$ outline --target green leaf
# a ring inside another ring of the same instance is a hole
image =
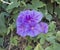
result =
[[[16,26],[15,22],[12,23],[12,25],[11,23],[7,29],[7,35],[11,32],[9,31],[13,31]]]
[[[55,12],[58,16],[59,19],[60,17],[60,7],[58,7],[60,6],[56,7]]]
[[[40,44],[44,44],[45,42],[46,35],[42,33],[41,34],[37,36],[37,40],[38,38],[40,40]]]
[[[17,39],[19,38],[16,36],[12,37],[10,39],[10,44],[14,46],[15,45],[16,47],[18,43]]]
[[[52,20],[52,16],[50,14],[46,14],[45,16],[48,21],[51,21]]]
[[[55,44],[51,44],[53,45],[47,47],[47,48],[44,49],[47,50],[60,50],[60,44],[56,43]]]
[[[20,2],[20,7],[25,7],[26,5],[27,4],[23,1]]]
[[[39,42],[36,47],[35,46],[34,50],[44,50],[40,44]]]
[[[27,4],[26,8],[29,9],[33,9],[37,10],[37,8],[40,8],[46,6],[46,4],[41,1],[37,0],[36,2],[36,0],[32,0],[32,4]],[[38,3],[38,4],[37,5],[37,3]]]
[[[5,48],[1,48],[0,46],[0,50],[5,50]]]
[[[60,0],[54,0],[59,4],[60,4]]]
[[[0,16],[0,35],[6,35],[4,33],[8,32],[6,31],[7,29],[5,23],[4,13],[1,13]]]
[[[9,0],[12,2],[17,2],[17,0]]]
[[[12,14],[12,18],[16,21],[17,17],[18,17],[18,13],[17,13],[13,15]]]
[[[52,14],[53,12],[53,7],[52,3],[48,3],[47,6],[47,8],[48,12]]]
[[[56,50],[60,50],[60,44],[56,43],[54,44],[53,45],[53,49]]]
[[[45,50],[53,50],[52,46],[48,46],[50,47],[46,47]]]
[[[46,6],[43,2],[38,0],[36,1],[37,0],[32,0],[32,3],[33,7],[39,8],[40,6],[40,8]]]
[[[19,11],[16,7],[13,12],[13,15],[17,14]]]
[[[11,0],[11,2],[14,2],[12,4],[8,5],[6,10],[10,10],[14,8],[19,6],[20,4],[21,3],[16,1],[18,0]]]
[[[44,14],[44,15],[47,14],[47,10],[46,12],[45,8],[41,8],[38,10]]]
[[[3,43],[4,39],[2,38],[0,38],[0,46],[3,46]]]
[[[53,36],[54,32],[49,32],[45,35],[48,37]]]
[[[7,36],[10,32],[10,27],[8,27],[7,32]]]
[[[27,50],[32,50],[32,46],[29,46],[29,45],[24,49]]]
[[[59,42],[60,40],[60,31],[58,31],[56,35],[56,38]]]
[[[55,43],[55,38],[57,37],[53,36],[49,36],[51,37],[47,37],[46,40],[51,43]]]
[[[45,42],[45,38],[41,38],[40,40],[40,44],[44,44]]]
[[[30,4],[26,4],[28,5],[24,8],[27,9],[33,9],[33,6]]]
[[[49,27],[49,31],[53,31],[51,32],[55,31],[56,26],[54,21],[52,21],[51,23],[50,21]]]
[[[37,38],[37,39],[44,38],[44,34],[42,33],[38,35]]]

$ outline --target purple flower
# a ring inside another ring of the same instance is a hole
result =
[[[48,24],[43,22],[38,23],[40,24],[41,31],[40,29],[41,33],[47,33],[48,31]]]
[[[32,23],[28,25],[27,23],[26,25],[24,24],[22,25],[17,27],[17,34],[22,36],[23,37],[28,36],[26,35],[33,37],[38,36],[36,35],[40,34],[40,30],[42,30],[38,27],[40,27],[40,25],[35,23]]]
[[[20,12],[20,13],[16,21],[17,29],[17,34],[22,36],[23,37],[28,36],[26,35],[33,37],[34,37],[41,33],[41,32],[46,32],[44,33],[48,32],[44,30],[46,29],[44,28],[45,26],[47,24],[43,23],[40,23],[39,25],[39,23],[42,19],[43,18],[43,14],[40,12],[35,11],[37,10],[27,10]],[[43,25],[42,24],[46,24],[45,25]],[[41,25],[43,26],[41,28]],[[42,30],[43,27],[43,31]]]
[[[33,22],[37,22],[41,21],[42,17],[43,19],[43,14],[40,12],[35,11],[37,10],[27,10],[20,12],[20,13],[17,20],[20,20],[18,21],[28,23]]]

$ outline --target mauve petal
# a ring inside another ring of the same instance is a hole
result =
[[[47,33],[48,31],[48,24],[43,22],[38,23],[40,24],[41,32],[43,33]]]
[[[42,20],[43,16],[42,12],[37,12],[36,10],[32,10],[34,15],[34,17],[36,21],[36,22],[40,22]]]
[[[43,16],[42,12],[39,12],[35,10],[24,10],[26,11],[21,11],[21,14],[20,12],[18,17],[22,16],[23,17],[29,16],[35,20],[37,21],[35,22],[40,22],[42,20]]]
[[[24,28],[19,28],[18,26],[17,30],[17,34],[23,36],[21,37],[25,37],[27,35],[26,30],[27,32],[27,28],[23,29]]]
[[[40,29],[41,31],[40,26],[39,24],[36,25],[34,25],[34,29],[31,29],[31,26],[29,32],[28,30],[28,35],[32,37],[34,37],[40,34]]]

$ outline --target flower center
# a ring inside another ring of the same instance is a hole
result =
[[[34,28],[35,27],[31,27],[32,31]]]

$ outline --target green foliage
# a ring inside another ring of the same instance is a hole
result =
[[[40,44],[39,42],[36,47],[35,46],[34,50],[44,50]]]
[[[59,19],[58,22],[60,23],[59,20],[60,20],[60,0],[30,0],[32,1],[28,0],[5,0],[4,1],[12,4],[7,4],[2,2],[1,0],[0,3],[0,37],[1,35],[0,40],[0,46],[4,47],[3,45],[4,41],[4,39],[7,35],[10,39],[8,43],[11,42],[9,43],[13,46],[19,46],[17,45],[22,43],[18,43],[18,37],[19,36],[15,35],[16,31],[16,19],[18,16],[19,12],[27,9],[32,9],[36,10],[40,12],[41,11],[43,13],[44,17],[42,20],[43,21],[48,20],[46,21],[49,25],[49,28],[48,33],[44,34],[42,33],[38,35],[38,36],[33,38],[31,37],[26,37],[26,39],[28,43],[28,46],[26,43],[25,50],[32,50],[33,47],[34,49],[35,50],[60,50],[60,43],[58,45],[58,42],[60,42],[60,35],[60,31],[57,30],[60,30],[56,28],[59,26],[55,26],[59,24],[56,24],[56,20],[57,22],[56,18]],[[5,48],[2,48],[0,47],[0,50],[5,50]],[[10,35],[13,34],[13,36],[12,37],[8,36]],[[35,46],[36,44],[36,48]],[[34,46],[31,46],[32,45]]]
[[[4,49],[0,47],[0,50],[6,50]]]
[[[29,45],[24,49],[27,50],[32,50],[32,46],[29,46]]]
[[[2,38],[0,38],[0,46],[3,46],[4,39]]]
[[[0,35],[5,35],[7,29],[5,23],[4,13],[1,13],[0,16]]]
[[[48,3],[47,5],[47,9],[52,15],[53,11],[53,7],[52,3]]]
[[[46,38],[47,41],[51,43],[55,43],[55,38],[57,37],[53,36],[49,36],[51,37]]]
[[[58,31],[56,35],[56,38],[59,42],[60,40],[60,31]]]
[[[45,42],[45,38],[41,37],[40,42],[40,44],[44,44]]]
[[[41,34],[36,38],[40,40],[40,44],[43,45],[45,42],[45,38],[46,38],[45,34]]]
[[[52,18],[51,14],[46,14],[45,16],[48,21],[51,21],[52,19]]]
[[[53,31],[51,32],[55,31],[56,26],[54,21],[52,21],[51,23],[50,21],[49,27],[49,31]]]
[[[39,8],[46,6],[44,3],[38,0],[36,1],[37,0],[32,0],[32,6],[31,4],[27,4],[26,8],[31,9],[36,9],[36,11],[38,7]],[[37,3],[38,3],[38,4],[37,5]]]
[[[60,50],[60,45],[55,43],[55,44],[52,45],[44,49],[47,50]]]
[[[15,45],[16,47],[18,43],[17,39],[19,38],[16,36],[12,37],[10,39],[10,44],[14,46]]]
[[[55,12],[58,16],[59,20],[60,18],[60,7],[58,7],[60,6],[56,7]]]
[[[36,1],[37,0],[32,0],[32,3],[33,7],[38,8],[44,7],[46,5],[44,3],[38,0]]]
[[[60,4],[60,0],[54,0],[59,4]]]
[[[13,31],[13,30],[16,26],[15,27],[15,23],[13,23],[10,25],[9,26],[7,30],[7,36],[10,32],[10,30]]]
[[[9,10],[19,6],[20,4],[21,3],[17,2],[17,0],[10,0],[12,3],[11,4],[7,6],[7,10]]]

